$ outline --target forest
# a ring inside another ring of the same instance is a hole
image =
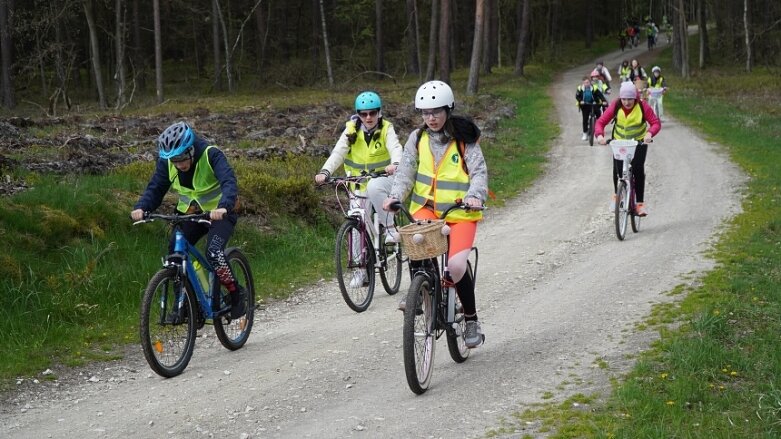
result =
[[[688,52],[699,52],[699,69],[712,63],[733,64],[749,71],[757,66],[778,67],[781,48],[781,2],[774,0],[468,0],[103,0],[0,0],[0,87],[3,107],[8,111],[22,104],[51,116],[74,111],[74,107],[120,111],[128,106],[141,107],[162,102],[172,93],[232,93],[269,87],[326,87],[349,82],[366,75],[389,81],[402,77],[448,80],[453,69],[469,67],[468,94],[477,91],[479,75],[489,75],[494,67],[511,67],[517,75],[523,75],[525,63],[554,61],[563,40],[582,40],[586,48],[597,38],[615,36],[630,23],[643,27],[650,21],[671,34],[674,48],[673,66],[684,76],[689,76]],[[683,33],[694,26],[699,28],[699,47],[689,47]]]

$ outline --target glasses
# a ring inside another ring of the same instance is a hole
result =
[[[434,110],[425,110],[421,111],[422,116],[424,119],[429,118],[437,118],[443,115],[445,110],[441,109],[436,109]]]
[[[377,116],[378,112],[377,110],[373,110],[369,111],[362,111],[358,112],[359,117],[364,118],[369,117],[373,117]]]

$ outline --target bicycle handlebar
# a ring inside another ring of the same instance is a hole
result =
[[[327,184],[344,182],[351,183],[361,183],[372,178],[387,176],[390,175],[385,171],[372,171],[370,172],[362,171],[360,175],[354,176],[329,176],[324,183],[317,185],[319,187]]]
[[[183,215],[179,214],[160,214],[148,212],[144,212],[144,216],[142,220],[134,222],[133,225],[141,224],[155,221],[156,220],[161,220],[174,223],[189,222],[194,222],[207,224],[211,224],[210,217],[210,211],[206,211],[198,214],[187,214]]]
[[[480,211],[485,210],[485,206],[472,206],[466,203],[461,200],[457,200],[457,202],[444,210],[440,216],[440,219],[445,219],[450,212],[457,209],[461,209],[467,211]],[[400,201],[396,201],[391,203],[390,207],[394,212],[400,210],[407,216],[410,221],[415,221],[408,209]]]

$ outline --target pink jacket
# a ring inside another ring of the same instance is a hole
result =
[[[616,114],[617,109],[619,106],[626,115],[635,107],[627,111],[621,104],[621,100],[616,98],[604,111],[596,122],[595,129],[595,137],[600,135],[604,136],[604,130],[605,126],[611,123]],[[644,101],[638,99],[635,101],[637,105],[642,105],[642,107],[645,123],[646,121],[649,125],[648,131],[654,138],[661,128],[661,122],[650,106]]]

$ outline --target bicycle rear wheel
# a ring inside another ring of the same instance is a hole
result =
[[[414,276],[407,296],[403,328],[403,355],[407,382],[410,389],[417,394],[422,394],[428,389],[433,369],[435,345],[435,321],[436,317],[433,302],[433,286],[427,275],[420,275]]]
[[[192,288],[185,279],[180,279],[176,269],[170,268],[158,271],[149,282],[142,298],[140,317],[140,339],[145,358],[153,371],[162,376],[168,378],[181,374],[187,366],[193,353],[197,330],[195,317],[197,303]],[[178,299],[184,297],[181,306],[177,307]]]
[[[466,324],[463,307],[457,294],[456,294],[454,322],[457,326],[448,328],[446,334],[448,348],[452,359],[457,363],[461,363],[467,360],[471,350],[465,345],[465,334]],[[472,272],[471,262],[467,260],[467,269],[464,276],[470,276],[473,280],[475,279]]]
[[[230,248],[225,251],[225,256],[237,283],[245,289],[244,303],[247,314],[233,320],[229,312],[213,320],[216,334],[222,345],[229,350],[236,350],[241,348],[249,338],[254,320],[255,294],[254,283],[250,266],[246,256],[237,248]],[[231,304],[230,293],[224,286],[220,286],[224,303]]]
[[[338,284],[343,298],[349,307],[356,312],[364,312],[372,301],[375,285],[374,254],[367,235],[362,232],[360,223],[354,219],[348,219],[341,226],[337,233],[335,251],[335,260]]]
[[[629,216],[628,211],[629,203],[627,191],[627,185],[625,181],[622,180],[618,182],[618,188],[616,193],[615,216],[615,226],[616,234],[619,240],[624,240],[626,234],[627,222]]]

